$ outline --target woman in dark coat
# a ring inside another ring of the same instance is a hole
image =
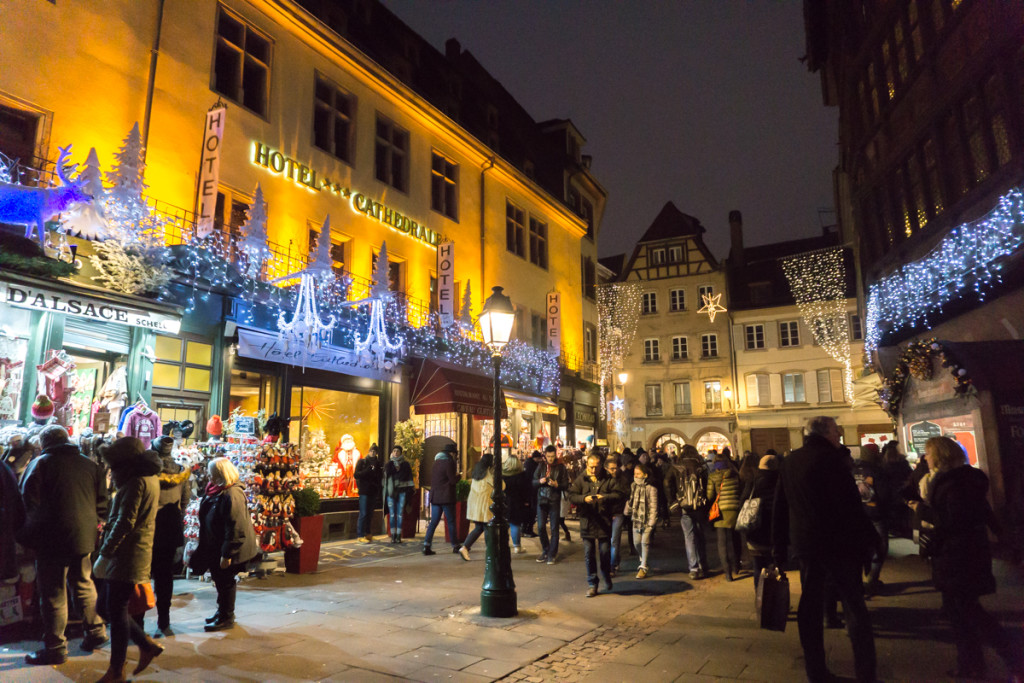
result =
[[[746,533],[746,544],[752,558],[754,581],[754,589],[756,593],[762,569],[766,568],[771,563],[772,553],[772,513],[776,487],[779,479],[778,460],[774,455],[766,455],[761,458],[746,496],[761,500],[760,507],[760,524]]]
[[[172,456],[173,438],[169,436],[161,436],[153,442],[153,449],[160,457],[162,469],[158,476],[159,488],[159,505],[156,521],[151,572],[153,579],[158,617],[157,628],[154,637],[173,635],[170,626],[170,609],[173,591],[174,569],[181,556],[179,549],[185,545],[183,515],[191,497],[190,470],[175,462]]]
[[[97,611],[110,623],[111,653],[108,668],[99,683],[113,683],[123,681],[129,636],[140,649],[139,662],[133,673],[139,674],[164,648],[146,635],[129,614],[128,605],[136,585],[149,582],[156,518],[159,502],[159,484],[156,476],[163,466],[155,452],[146,450],[139,438],[125,437],[116,441],[102,452],[102,456],[109,466],[117,491],[111,507],[93,574],[99,581],[100,594]]]
[[[924,501],[923,517],[934,525],[933,555],[933,582],[941,593],[953,626],[957,648],[957,667],[955,677],[982,678],[985,668],[982,648],[983,640],[993,646],[1005,661],[1012,675],[1024,676],[1024,648],[980,605],[979,596],[994,593],[996,588],[987,529],[995,526],[995,518],[987,500],[988,478],[984,472],[967,464],[964,452],[958,443],[947,437],[932,437],[925,442],[925,456],[931,469],[936,472],[929,500]]]
[[[715,528],[720,562],[727,581],[732,581],[739,570],[739,537],[735,530],[738,514],[742,504],[741,498],[742,488],[736,467],[725,448],[722,453],[715,454],[711,467],[711,472],[708,479],[706,496],[709,502],[713,503],[717,500],[721,516],[713,522]]]
[[[208,466],[209,482],[199,509],[200,532],[198,546],[189,563],[193,571],[200,574],[210,570],[217,592],[217,612],[206,621],[205,631],[222,631],[233,627],[236,595],[236,577],[260,551],[244,492],[239,480],[239,472],[227,457],[212,459]]]
[[[525,471],[523,465],[515,455],[510,453],[503,455],[502,468],[503,487],[505,491],[512,544],[512,551],[515,555],[524,553],[521,543],[523,526],[528,523],[532,482]]]

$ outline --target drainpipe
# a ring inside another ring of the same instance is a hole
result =
[[[155,81],[162,29],[162,24],[165,0],[158,0],[156,30],[151,51],[144,116],[142,135],[143,153],[143,161],[148,150],[148,140],[155,86]]]
[[[496,158],[493,154],[482,167],[480,179],[480,278],[477,292],[482,302],[486,297],[487,287],[485,283],[484,275],[485,271],[485,244],[486,240],[485,217],[485,174],[493,168],[496,160]]]

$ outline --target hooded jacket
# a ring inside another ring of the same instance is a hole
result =
[[[117,489],[98,554],[111,562],[105,578],[116,581],[139,583],[147,581],[150,576],[155,529],[155,523],[159,502],[159,485],[156,475],[162,470],[162,463],[154,451],[133,452],[118,448],[115,455],[109,455],[116,450],[112,447],[107,457]]]
[[[435,455],[431,473],[431,483],[430,496],[431,504],[441,505],[454,504],[456,500],[456,486],[458,479],[456,464],[454,458],[450,452],[442,451]]]
[[[95,551],[99,521],[107,515],[108,498],[105,478],[102,470],[96,463],[82,455],[77,447],[69,442],[48,448],[26,468],[21,481],[21,491],[26,513],[26,522],[16,536],[20,544],[36,549],[39,554],[55,560],[69,561]]]
[[[190,487],[188,482],[192,472],[178,464],[169,456],[161,457],[161,470],[157,476],[159,484],[159,506],[157,514],[154,548],[176,548],[184,545],[184,535],[183,514],[191,497]]]

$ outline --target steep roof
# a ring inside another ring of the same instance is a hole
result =
[[[611,256],[604,257],[597,259],[599,263],[613,273],[613,277],[616,278],[622,273],[626,260],[626,253],[621,253]]]
[[[672,202],[668,200],[644,235],[640,238],[639,242],[648,242],[674,238],[701,235],[706,231],[698,219],[682,212]]]

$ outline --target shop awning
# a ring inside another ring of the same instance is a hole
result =
[[[507,405],[509,409],[517,409],[542,413],[545,414],[558,414],[558,407],[556,403],[550,399],[543,397],[505,389],[504,393]]]
[[[493,418],[493,381],[491,377],[481,375],[442,361],[432,360],[418,360],[413,362],[414,376],[411,394],[411,403],[418,414],[432,414],[453,412],[470,414],[482,418]],[[507,417],[507,411],[503,409],[502,418]]]

